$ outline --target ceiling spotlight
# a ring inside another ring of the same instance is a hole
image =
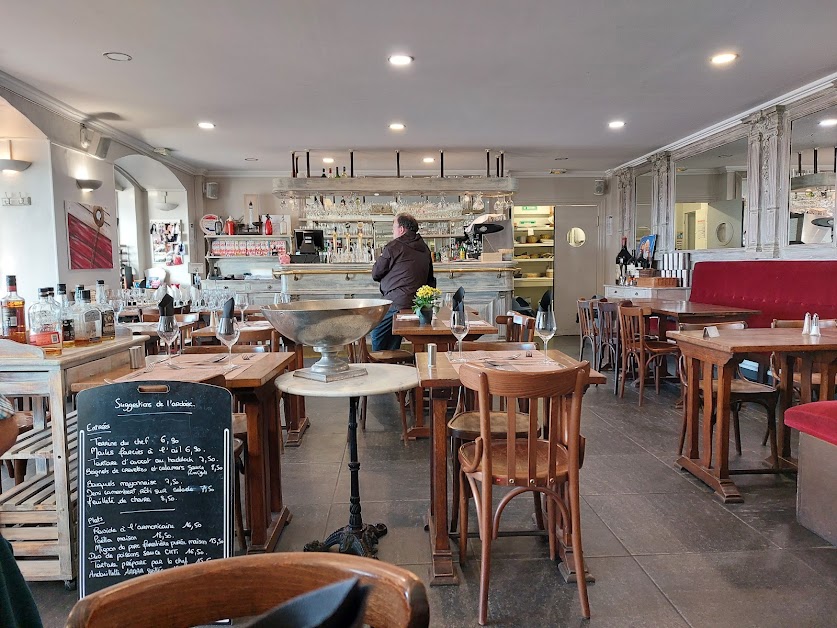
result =
[[[570,158],[568,157],[557,157],[556,156],[555,161],[560,161],[567,160]]]
[[[164,147],[157,147],[153,149],[153,152],[162,156],[166,156],[167,157],[171,155],[171,153],[172,149]]]
[[[409,65],[414,61],[414,57],[408,55],[400,54],[391,55],[388,59],[389,63],[395,66],[405,66]]]
[[[107,59],[112,61],[123,62],[132,61],[132,56],[126,53],[120,52],[106,52],[102,54]]]
[[[435,160],[435,158],[433,157],[428,156],[423,158],[423,163],[433,163]]]
[[[716,156],[720,158],[728,158],[734,156],[731,154],[720,154]]]
[[[619,129],[624,127],[625,126],[625,122],[621,120],[613,120],[608,123],[608,127],[612,129]]]
[[[247,157],[243,160],[250,162],[255,162],[259,160],[258,158],[252,157]]]
[[[211,122],[205,121],[203,122],[199,122],[198,124],[199,128],[207,130],[215,128],[215,124]]]
[[[711,59],[711,63],[715,65],[724,65],[733,62],[740,56],[736,53],[726,52],[728,53],[721,53],[714,55]]]
[[[555,175],[559,175],[564,174],[568,171],[564,169],[552,169],[551,171],[550,169],[550,174]]]
[[[819,125],[825,127],[830,127],[837,126],[837,118],[830,118],[828,119],[820,120]]]
[[[395,131],[400,131],[406,129],[405,124],[398,122],[394,122],[389,124],[389,129]]]
[[[323,163],[329,164],[334,163],[334,159],[330,157],[326,157],[322,159]]]

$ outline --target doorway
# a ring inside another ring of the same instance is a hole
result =
[[[598,231],[598,206],[594,205],[576,206],[572,205],[558,205],[554,207],[555,241],[554,280],[553,289],[557,330],[558,335],[577,335],[579,331],[577,320],[577,298],[589,298],[599,292],[598,271],[599,258],[598,249],[599,236]]]

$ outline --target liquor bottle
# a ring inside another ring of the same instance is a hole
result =
[[[80,284],[77,284],[75,288],[74,295],[74,305],[80,304],[81,302],[81,293],[84,289],[84,286]]]
[[[113,309],[110,305],[107,298],[107,292],[103,280],[97,280],[96,305],[102,314],[102,340],[111,340],[115,339],[115,313]]]
[[[62,323],[50,296],[50,288],[40,288],[38,292],[38,301],[30,307],[28,312],[29,322],[29,344],[40,347],[44,352],[45,356],[52,357],[61,355],[62,349],[61,329]]]
[[[61,309],[62,333],[62,340],[63,346],[69,348],[75,346],[75,326],[73,310],[74,304],[71,304],[66,293],[66,284],[58,284],[58,303]]]
[[[2,313],[2,337],[21,343],[26,344],[25,300],[17,294],[16,275],[8,275],[6,278],[7,290],[7,294],[0,303],[0,310]]]
[[[273,227],[272,222],[269,215],[265,215],[265,218],[263,224],[263,231],[264,235],[273,235]]]
[[[616,259],[616,263],[621,266],[626,266],[633,263],[634,261],[633,257],[627,248],[627,237],[623,236],[621,239],[621,249],[618,254]]]
[[[335,178],[341,178],[339,167],[339,166],[335,168]]]
[[[91,294],[89,290],[82,290],[75,306],[75,337],[76,346],[84,346],[102,341],[102,313],[96,306],[91,303]]]
[[[342,178],[346,178],[347,177],[346,168],[347,167],[343,166],[343,171]]]
[[[327,178],[326,171],[325,167],[324,169],[323,167],[321,178]]]
[[[334,178],[333,171],[331,167],[329,168],[328,169],[328,178]]]
[[[466,258],[466,248],[464,243],[463,241],[460,245],[458,253],[459,260],[465,260]]]

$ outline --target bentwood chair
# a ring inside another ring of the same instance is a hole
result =
[[[556,559],[558,529],[571,538],[583,617],[590,617],[581,537],[579,483],[581,402],[591,366],[586,362],[574,368],[548,372],[527,373],[464,365],[459,370],[461,384],[479,395],[480,435],[475,441],[461,445],[458,454],[461,468],[458,479],[460,486],[459,507],[460,515],[459,548],[461,565],[467,562],[468,506],[468,487],[476,500],[481,543],[480,588],[478,622],[484,626],[487,618],[492,542],[499,537],[499,525],[504,509],[513,498],[527,492],[543,494],[547,507],[547,531],[550,559]],[[525,437],[495,439],[492,434],[491,396],[501,396],[507,399],[506,423],[508,434],[518,429],[517,400],[525,397],[529,402]],[[493,494],[495,486],[510,488],[494,511]],[[539,409],[544,409],[544,436],[539,436]]]
[[[577,303],[580,331],[579,361],[583,360],[583,354],[586,344],[590,344],[591,359],[594,369],[597,368],[597,355],[599,351],[599,332],[595,320],[594,307],[598,300],[578,299]]]
[[[598,333],[599,349],[597,357],[599,371],[606,363],[616,374],[619,355],[619,330],[618,303],[601,300],[594,305],[598,313]]]
[[[495,318],[495,322],[499,325],[505,326],[505,340],[508,342],[533,342],[534,336],[535,318],[513,311],[509,311],[504,315],[499,315]]]
[[[646,373],[649,367],[653,367],[656,391],[659,395],[660,379],[660,372],[663,368],[668,355],[677,356],[680,352],[676,344],[646,338],[644,316],[642,307],[634,307],[620,304],[618,309],[621,346],[621,365],[622,377],[620,385],[620,398],[624,397],[625,382],[629,363],[636,362],[639,384],[639,407],[642,405]]]
[[[359,578],[362,584],[372,586],[365,608],[364,623],[379,628],[426,628],[429,624],[429,607],[425,588],[420,579],[410,571],[382,561],[343,554],[288,552],[243,556],[181,566],[138,577],[88,595],[75,604],[66,623],[67,628],[109,628],[113,626],[166,626],[170,628],[182,628],[213,623],[218,620],[259,615],[301,594],[350,578]]]
[[[767,417],[767,435],[763,446],[769,438],[771,449],[771,460],[777,465],[776,408],[779,398],[779,390],[775,387],[748,380],[738,367],[736,377],[731,381],[730,407],[736,452],[740,457],[742,453],[739,415],[742,404],[753,403],[764,407]],[[687,428],[687,406],[685,402],[688,381],[685,358],[681,354],[678,369],[682,387],[683,413],[678,453],[682,454]],[[746,324],[743,320],[711,323],[719,329],[746,329]],[[697,324],[681,323],[677,326],[679,331],[703,330],[707,324]],[[717,395],[717,379],[713,375],[712,393],[713,417],[715,412]],[[703,391],[700,390],[701,402],[705,403]]]

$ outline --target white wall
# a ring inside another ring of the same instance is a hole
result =
[[[139,276],[137,272],[141,273],[138,245],[138,225],[136,205],[136,189],[132,185],[121,191],[116,191],[119,222],[118,227],[121,245],[127,253],[127,261],[133,269],[134,276]]]
[[[5,274],[17,274],[18,290],[29,305],[37,300],[37,291],[39,287],[55,286],[59,281],[57,255],[55,243],[55,218],[53,203],[49,141],[45,139],[13,140],[13,154],[15,159],[30,161],[32,165],[26,171],[10,174],[0,173],[0,197],[22,195],[31,197],[32,205],[17,207],[0,206],[0,222],[3,226],[0,230],[0,280],[3,284],[1,290],[5,293]],[[0,137],[5,129],[0,128]]]
[[[147,234],[150,228],[150,220],[163,220],[169,222],[179,221],[181,226],[181,240],[186,246],[188,254],[184,256],[182,265],[172,266],[164,266],[154,263],[149,244],[149,262],[154,266],[162,266],[168,271],[170,283],[190,285],[190,275],[188,271],[188,264],[191,259],[195,259],[192,255],[192,242],[189,236],[189,211],[186,190],[154,190],[148,189],[148,218],[144,227]],[[166,202],[177,203],[178,207],[170,211],[162,211],[155,208],[155,204],[164,201],[164,191]]]

